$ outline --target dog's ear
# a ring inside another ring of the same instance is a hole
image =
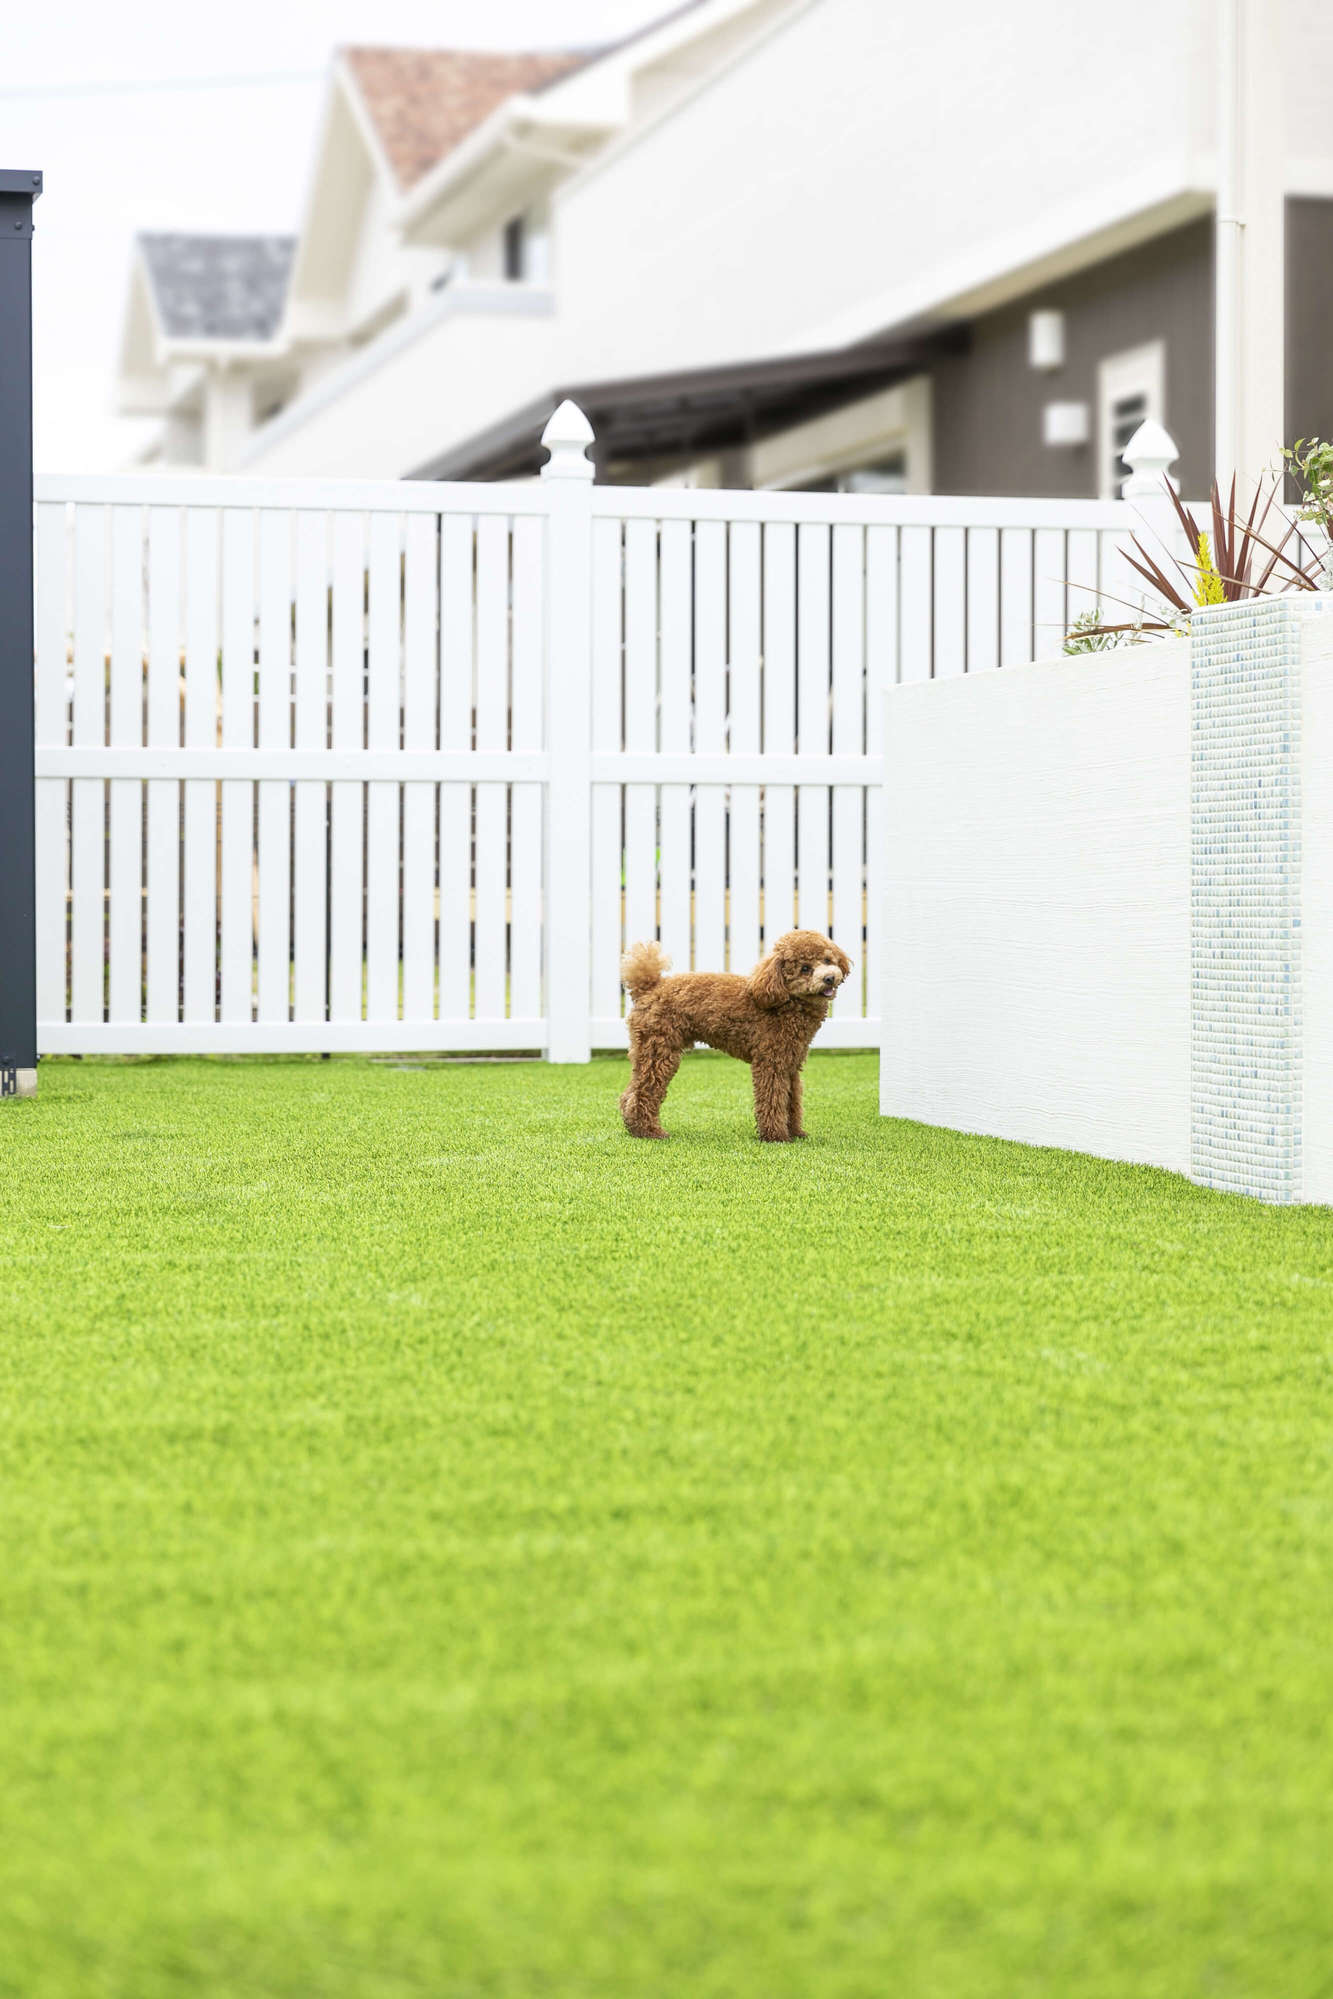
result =
[[[781,971],[781,961],[775,953],[770,952],[756,967],[750,978],[750,990],[753,998],[760,1007],[769,1008],[775,1007],[785,1002],[789,996]]]
[[[830,940],[830,946],[831,954],[839,967],[844,979],[849,975],[852,962],[846,954]]]

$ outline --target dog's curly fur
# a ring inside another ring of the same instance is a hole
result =
[[[661,1104],[685,1049],[700,1041],[752,1065],[756,1122],[761,1140],[779,1142],[803,1138],[801,1069],[813,1037],[827,1016],[829,1001],[850,970],[850,960],[831,940],[814,931],[794,931],[779,937],[751,975],[696,973],[665,977],[670,962],[655,942],[633,944],[621,961],[621,980],[633,1003],[628,1019],[632,1075],[619,1104],[627,1131],[638,1138],[665,1138],[658,1120]]]

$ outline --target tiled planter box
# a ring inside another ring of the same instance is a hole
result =
[[[1272,599],[1198,614],[1192,639],[894,688],[887,697],[885,826],[887,897],[881,1076],[883,1113],[1169,1167],[1205,1183],[1277,1202],[1333,1200],[1333,596]]]

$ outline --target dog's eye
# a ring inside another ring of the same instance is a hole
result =
[[[808,975],[811,973],[812,967],[808,964],[804,964],[799,968],[801,974]]]

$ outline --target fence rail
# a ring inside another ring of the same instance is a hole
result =
[[[616,962],[627,940],[658,935],[678,966],[748,969],[772,936],[796,923],[834,933],[857,962],[824,1037],[846,1046],[876,1044],[882,689],[894,681],[990,670],[1054,648],[1078,608],[1134,588],[1116,548],[1134,517],[1126,505],[594,488],[580,439],[553,437],[550,477],[532,485],[479,486],[132,477],[37,481],[38,1044],[46,1052],[542,1049],[561,1060],[625,1042]]]

